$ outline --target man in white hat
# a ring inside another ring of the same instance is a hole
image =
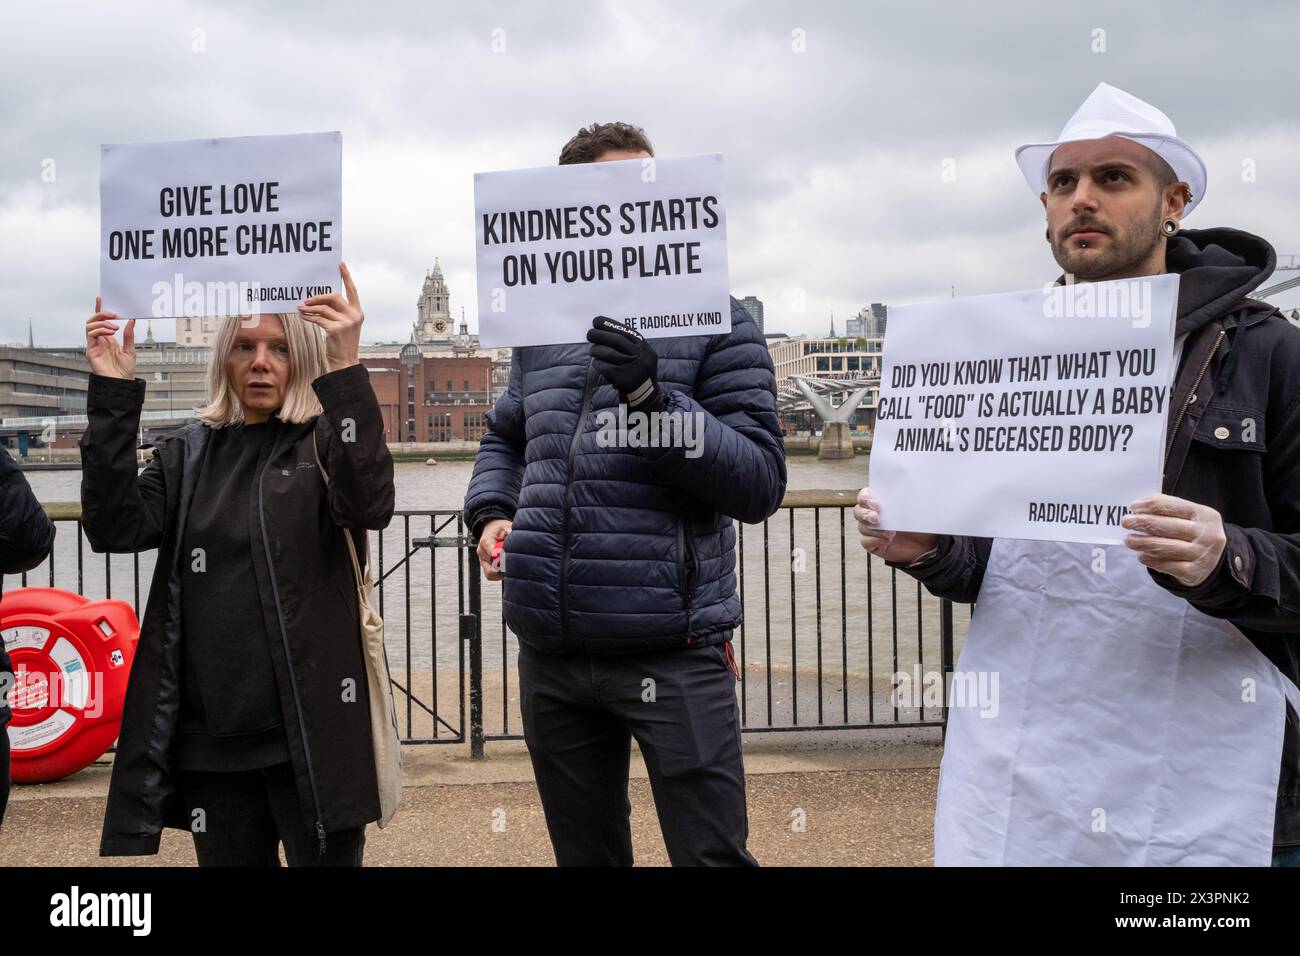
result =
[[[864,548],[922,581],[935,595],[977,604],[957,672],[997,672],[1001,691],[997,715],[988,720],[975,708],[951,707],[936,813],[936,864],[1300,865],[1300,439],[1300,332],[1269,304],[1246,297],[1275,269],[1274,249],[1258,236],[1229,228],[1182,230],[1181,223],[1205,195],[1206,166],[1162,111],[1103,82],[1085,101],[1054,142],[1021,146],[1016,160],[1046,213],[1048,242],[1066,280],[1097,281],[1179,273],[1173,389],[1166,440],[1163,492],[1134,502],[1121,524],[1131,532],[1122,547],[880,531],[877,498],[864,487],[855,510]]]

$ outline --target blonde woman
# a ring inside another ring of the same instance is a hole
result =
[[[361,865],[365,824],[380,817],[370,734],[356,595],[343,529],[384,528],[394,508],[393,472],[378,405],[358,355],[363,312],[349,272],[339,263],[345,295],[309,297],[293,314],[225,318],[211,352],[207,400],[195,421],[154,444],[152,461],[138,475],[135,447],[146,383],[135,377],[134,320],[126,321],[120,345],[116,315],[97,309],[86,325],[89,363],[88,427],[81,441],[83,526],[97,553],[159,549],[131,675],[103,826],[100,855],[156,854],[163,826],[184,828],[193,835],[199,865],[278,865],[281,842],[289,865]],[[327,487],[317,466],[317,454],[331,477]]]

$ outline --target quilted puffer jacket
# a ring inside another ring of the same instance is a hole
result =
[[[466,521],[476,538],[489,518],[510,518],[513,530],[505,539],[503,608],[507,625],[523,641],[539,649],[556,652],[618,653],[724,642],[742,619],[735,574],[735,519],[756,523],[776,512],[787,480],[772,363],[761,333],[742,305],[731,299],[731,333],[652,340],[667,412],[692,416],[693,442],[677,441],[669,447],[625,447],[635,442],[611,440],[611,421],[618,413],[619,393],[592,367],[588,343],[518,348],[514,352],[508,388],[489,416],[464,505]]]
[[[0,584],[6,574],[19,574],[37,567],[51,551],[56,532],[55,527],[43,510],[22,472],[6,449],[0,449]],[[4,727],[11,717],[7,693],[11,681],[12,665],[0,640],[0,733],[4,733]],[[6,776],[0,783],[0,790],[5,786]],[[5,767],[0,765],[0,773],[5,772]],[[0,812],[4,802],[0,798]]]

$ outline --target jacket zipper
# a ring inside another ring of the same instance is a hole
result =
[[[678,515],[678,524],[679,586],[682,592],[684,605],[689,614],[693,605],[693,587],[696,574],[696,563],[692,538],[686,528],[686,520],[684,516]]]
[[[565,486],[564,509],[562,525],[562,558],[559,579],[559,593],[561,637],[567,637],[568,631],[567,570],[571,547],[569,532],[573,477],[577,450],[590,407],[592,387],[592,364],[589,356],[585,374],[583,398],[576,426],[570,444],[568,455],[568,467]]]
[[[1187,409],[1195,398],[1202,379],[1226,332],[1221,329],[1217,335],[1215,342],[1200,369],[1189,393],[1188,398],[1180,410],[1170,431],[1162,467],[1162,472],[1167,468],[1168,462],[1177,433]]]
[[[315,813],[315,828],[319,845],[319,855],[323,860],[326,850],[326,833],[322,824],[319,797],[310,751],[302,718],[301,703],[287,638],[272,557],[265,522],[263,503],[264,496],[262,490],[265,473],[279,448],[278,438],[259,476],[258,493],[258,510],[260,526],[280,631],[295,704],[295,713],[302,740]]]
[[[682,596],[684,608],[689,600],[687,588],[684,521],[680,513],[677,517],[677,548],[678,570],[678,586]]]

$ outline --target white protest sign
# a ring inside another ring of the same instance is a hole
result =
[[[881,506],[881,528],[891,530],[1120,545],[1127,531],[1118,524],[1132,500],[1161,491],[1165,429],[1171,394],[1170,382],[1178,275],[1053,286],[1040,290],[957,299],[891,309],[884,350],[879,403],[870,459],[870,485]]]
[[[241,315],[290,311],[307,296],[338,290],[341,252],[341,136],[336,132],[101,146],[101,255],[100,286],[104,309],[125,318]]]
[[[475,199],[478,295],[481,343],[486,347],[537,345],[583,342],[595,316],[602,315],[625,322],[648,338],[730,332],[730,306],[721,154],[688,157],[626,160],[475,174]]]

